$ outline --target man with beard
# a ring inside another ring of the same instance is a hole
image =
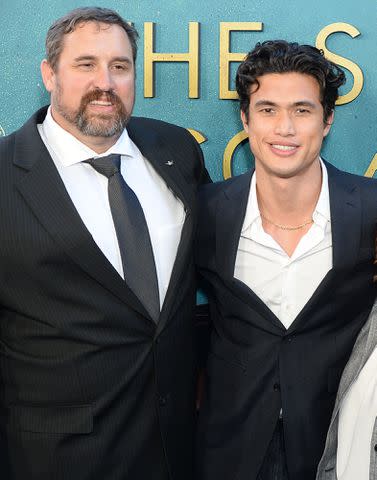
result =
[[[191,250],[197,185],[208,179],[198,145],[185,129],[154,120],[130,117],[134,102],[136,31],[115,12],[101,8],[80,8],[56,21],[49,30],[46,42],[47,58],[41,64],[43,81],[51,96],[51,105],[36,112],[22,128],[0,142],[1,261],[0,286],[1,317],[0,370],[2,386],[0,432],[0,460],[3,477],[9,480],[58,480],[191,479],[196,374],[193,344],[193,316],[195,300],[195,284]]]

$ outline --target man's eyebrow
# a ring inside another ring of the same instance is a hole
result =
[[[93,55],[82,55],[75,58],[74,59],[75,62],[86,61],[90,61],[97,60],[98,57],[97,57]],[[110,60],[113,62],[120,62],[125,63],[132,64],[132,60],[129,57],[125,56],[116,56],[118,57],[114,57]]]
[[[265,106],[276,106],[276,103],[273,102],[265,99],[261,99],[256,102],[254,106],[256,107]]]
[[[300,106],[304,106],[309,107],[315,109],[316,107],[316,105],[312,102],[308,100],[303,100],[296,102],[292,105],[296,107]]]
[[[308,100],[301,100],[291,104],[292,107],[306,106],[315,109],[316,105],[312,102]],[[265,99],[261,99],[256,102],[254,106],[256,107],[267,106],[272,107],[276,107],[277,105],[276,103]]]
[[[96,58],[95,56],[91,55],[80,55],[82,56],[75,57],[74,60],[75,61],[77,62],[85,60],[95,60]]]
[[[129,57],[125,56],[116,56],[118,57],[113,57],[112,60],[113,61],[125,63],[132,64],[132,60]]]

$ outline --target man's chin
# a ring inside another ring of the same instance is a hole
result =
[[[102,125],[105,129],[110,127],[114,124],[119,122],[119,118],[117,118],[114,114],[110,114],[98,113],[97,114],[93,114],[87,115],[83,118],[83,122],[85,125],[92,126],[95,128],[101,128]]]
[[[102,114],[100,115],[92,116],[77,126],[83,134],[87,136],[102,137],[106,138],[115,136],[120,134],[123,130],[126,122],[122,122],[120,119],[116,119],[112,116]]]

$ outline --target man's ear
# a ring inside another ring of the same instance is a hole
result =
[[[55,75],[54,71],[46,59],[43,59],[41,63],[41,67],[40,65],[42,79],[46,89],[49,93],[51,93],[55,86]]]
[[[334,120],[334,115],[335,113],[333,109],[331,113],[329,116],[326,120],[326,123],[323,134],[323,137],[326,137],[328,134],[330,130]]]
[[[249,133],[248,120],[248,119],[244,111],[242,110],[241,109],[240,115],[243,126],[244,129],[246,133]]]

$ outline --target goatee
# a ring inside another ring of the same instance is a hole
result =
[[[112,137],[122,133],[130,118],[130,112],[127,111],[118,95],[111,90],[105,91],[97,89],[87,93],[82,97],[79,108],[76,112],[69,112],[63,108],[58,99],[57,104],[57,109],[62,116],[68,121],[76,126],[79,131],[86,136],[99,137]],[[114,113],[106,114],[107,113],[92,114],[88,113],[88,105],[94,101],[102,101],[109,102],[116,107]]]

